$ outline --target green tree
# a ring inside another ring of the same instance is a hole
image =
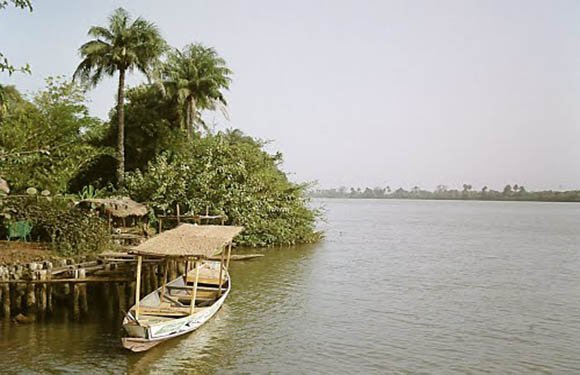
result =
[[[8,99],[5,112],[0,118],[0,174],[8,181],[15,192],[21,192],[30,186],[40,189],[47,189],[54,193],[62,193],[67,191],[70,179],[78,173],[79,169],[107,150],[91,145],[91,139],[98,137],[103,130],[101,121],[89,115],[83,87],[61,78],[49,78],[45,89],[36,94],[32,102],[23,99],[16,89],[9,86],[5,88]]]
[[[153,85],[141,85],[127,90],[126,96],[127,102],[125,106],[125,124],[126,134],[125,138],[126,170],[131,171],[139,168],[143,169],[147,167],[147,163],[152,160],[163,151],[176,151],[181,149],[187,142],[180,127],[181,118],[179,109],[175,98],[161,95],[159,89]],[[105,143],[111,146],[115,144],[114,128],[110,130]],[[111,121],[115,122],[118,115],[115,111],[111,117]]]
[[[503,190],[502,195],[506,196],[510,196],[512,193],[512,189],[511,184],[510,186],[509,184],[505,186]]]
[[[169,95],[177,98],[178,102],[183,106],[185,127],[191,140],[193,138],[195,124],[205,125],[199,115],[200,110],[209,109],[213,110],[220,108],[224,111],[227,104],[223,94],[223,90],[228,90],[231,80],[231,70],[227,68],[225,60],[217,55],[216,51],[212,48],[206,47],[200,44],[189,44],[181,51],[175,49],[169,52],[167,60],[162,69],[163,85]]]
[[[89,29],[88,35],[94,38],[80,47],[79,52],[83,59],[74,73],[74,78],[79,79],[91,86],[97,85],[103,77],[119,74],[117,101],[117,174],[117,184],[123,187],[125,167],[124,138],[124,111],[125,77],[127,72],[131,72],[136,69],[149,76],[158,62],[158,59],[166,49],[166,45],[156,25],[141,18],[133,20],[127,11],[122,8],[117,8],[109,18],[109,23],[108,27],[94,26]]]
[[[285,174],[279,167],[282,160],[280,153],[270,154],[263,150],[264,143],[247,136],[238,131],[230,131],[194,139],[189,145],[189,152],[175,153],[164,153],[150,162],[146,171],[138,170],[127,174],[126,187],[133,198],[142,201],[147,201],[158,213],[172,211],[178,202],[183,213],[204,213],[207,206],[212,213],[221,213],[226,215],[229,223],[243,225],[245,229],[237,242],[244,245],[259,246],[290,244],[314,241],[319,237],[315,232],[315,222],[318,212],[309,208],[306,193],[307,185],[291,183]]]

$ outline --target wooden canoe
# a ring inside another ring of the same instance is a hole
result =
[[[136,305],[130,308],[123,321],[123,327],[127,335],[121,339],[123,347],[134,352],[146,351],[164,341],[196,330],[214,316],[223,304],[229,293],[231,286],[229,273],[226,271],[222,277],[221,295],[218,295],[220,289],[218,284],[220,262],[207,261],[200,265],[194,312],[191,314],[191,303],[193,286],[191,282],[195,277],[195,270],[185,276],[181,276],[165,285],[165,290],[161,287],[144,297],[139,303],[139,318],[136,320]]]

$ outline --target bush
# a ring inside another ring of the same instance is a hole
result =
[[[15,221],[26,220],[33,224],[32,235],[33,239],[50,242],[52,249],[58,253],[66,256],[81,255],[104,250],[110,243],[110,234],[105,220],[90,213],[74,208],[72,202],[61,198],[27,197],[17,198],[5,198],[0,200],[0,211],[4,218],[4,225],[9,220]]]
[[[100,120],[89,115],[84,89],[77,84],[60,78],[47,78],[47,87],[35,95],[32,101],[27,101],[12,87],[3,89],[11,94],[5,104],[6,110],[0,117],[0,174],[9,184],[13,193],[21,193],[31,186],[40,189],[47,189],[54,193],[67,193],[71,179],[78,174],[83,167],[108,154],[112,150],[102,147],[93,145],[93,141],[100,137],[105,128]]]
[[[321,236],[315,232],[315,222],[320,212],[308,208],[307,185],[293,183],[288,180],[286,174],[279,169],[282,158],[280,154],[271,155],[263,150],[264,143],[243,135],[240,131],[230,131],[200,138],[193,141],[188,151],[181,153],[164,153],[155,158],[144,172],[138,170],[127,175],[126,188],[133,199],[150,204],[158,212],[172,212],[178,202],[184,213],[203,213],[208,207],[210,212],[226,215],[228,224],[242,225],[246,229],[237,239],[238,244],[252,246],[290,245],[315,241]]]

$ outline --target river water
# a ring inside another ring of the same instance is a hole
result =
[[[106,318],[95,312],[84,323],[73,323],[62,320],[23,326],[0,324],[0,373],[16,374],[39,373],[223,374],[304,373],[326,374],[443,373],[580,373],[580,204],[386,200],[317,200],[314,204],[326,206],[326,239],[319,244],[288,249],[266,249],[264,259],[232,263],[233,291],[216,317],[197,332],[161,345],[143,354],[129,353],[120,348],[120,318]]]

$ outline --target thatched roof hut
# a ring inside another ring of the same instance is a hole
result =
[[[239,234],[243,229],[243,227],[235,226],[182,224],[176,228],[161,233],[151,238],[133,249],[130,253],[140,255],[158,256],[191,257],[207,258],[219,254],[224,246],[231,242],[235,236]]]
[[[78,203],[79,206],[95,206],[103,209],[105,213],[109,214],[114,217],[121,218],[125,218],[131,216],[141,217],[148,214],[148,207],[140,203],[134,201],[126,197],[122,197],[118,198],[96,199],[87,199],[83,200]]]

